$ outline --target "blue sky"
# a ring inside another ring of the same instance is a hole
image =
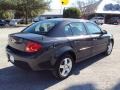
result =
[[[50,7],[51,5],[51,9],[61,9],[61,5],[60,0],[52,0]],[[73,5],[77,0],[70,0],[69,4],[66,6],[64,7],[68,7]]]

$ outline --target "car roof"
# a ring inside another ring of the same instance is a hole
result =
[[[83,19],[79,19],[67,18],[56,18],[52,19],[47,19],[47,21],[54,21],[67,22],[91,22],[89,20]]]

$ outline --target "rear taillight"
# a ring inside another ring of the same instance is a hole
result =
[[[27,42],[25,50],[27,51],[25,52],[30,52],[31,53],[36,52],[42,49],[42,45],[38,43],[30,41],[28,42]]]

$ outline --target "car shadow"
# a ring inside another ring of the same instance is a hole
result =
[[[100,54],[95,56],[80,62],[75,65],[73,72],[74,75],[77,75],[81,73],[79,72],[83,69],[88,67],[93,64],[106,57],[104,54]]]
[[[25,71],[18,68],[14,66],[10,66],[12,67],[8,67],[1,69],[0,70],[0,90],[43,90],[48,88],[60,82],[60,81],[53,77],[50,71],[45,71],[35,72]],[[103,58],[104,58],[104,55],[100,55],[96,56],[87,60],[83,61],[84,62],[79,63],[75,66],[73,74],[78,75],[80,73],[80,69],[81,70],[98,61]]]
[[[49,71],[34,72],[28,71],[24,71],[16,67],[12,66],[10,67],[4,68],[0,70],[0,90],[43,90],[59,82],[59,81],[55,79]]]
[[[67,88],[64,90],[97,90],[95,86],[96,86],[96,85],[89,83],[85,84],[79,85],[74,85]]]
[[[120,82],[118,82],[117,85],[116,85],[110,90],[120,90]]]

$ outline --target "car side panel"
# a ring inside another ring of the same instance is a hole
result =
[[[68,52],[74,52],[72,53],[76,54],[72,47],[65,45],[67,46],[61,47],[56,47],[56,49],[54,49],[54,50],[53,54],[54,52],[51,62],[52,65],[56,65],[55,64],[60,57],[62,55]]]
[[[109,39],[110,38],[106,35],[91,35],[93,40],[93,44],[94,42],[93,47],[93,55],[95,55],[105,51],[107,48],[108,43]]]
[[[91,39],[90,35],[80,35],[82,36],[77,36],[67,37],[70,42],[71,45],[74,49],[76,53],[77,61],[78,62],[85,59],[86,57],[90,57],[92,55],[91,51],[92,53],[92,37]]]

